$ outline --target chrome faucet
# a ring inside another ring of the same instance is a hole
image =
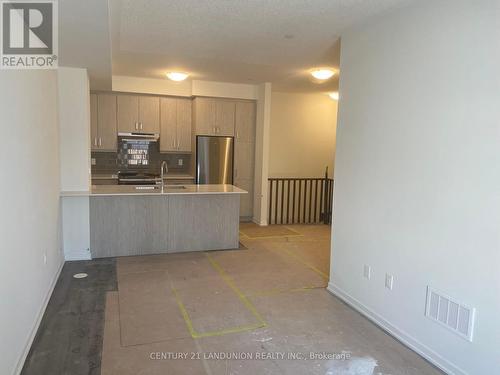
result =
[[[168,166],[166,161],[162,161],[161,165],[160,169],[161,167],[160,173],[161,177],[162,191],[164,187],[164,178],[167,173],[168,175]]]

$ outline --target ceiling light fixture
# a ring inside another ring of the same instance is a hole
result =
[[[339,100],[339,93],[337,92],[332,92],[330,93],[329,94],[330,98],[337,101]]]
[[[181,72],[168,72],[166,75],[168,79],[172,80],[173,81],[177,81],[177,82],[185,80],[189,75],[189,74]]]
[[[331,69],[327,68],[318,68],[320,69],[315,69],[310,72],[311,75],[315,78],[319,80],[327,80],[329,79],[335,75],[335,71]]]

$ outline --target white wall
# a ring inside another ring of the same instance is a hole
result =
[[[162,80],[145,78],[140,77],[120,76],[112,75],[112,91],[126,92],[150,94],[163,95],[185,96],[190,97],[192,92],[192,85],[190,80],[186,80],[181,82],[174,82],[167,79]]]
[[[57,73],[53,71],[0,71],[0,96],[1,130],[5,137],[0,152],[0,157],[3,162],[3,177],[0,186],[0,236],[1,240],[0,263],[0,374],[11,374],[19,372],[55,281],[63,261],[60,245],[59,220],[59,145],[57,103]]]
[[[86,69],[59,67],[58,73],[59,126],[60,140],[59,148],[60,152],[60,179],[62,192],[89,192],[91,180],[90,151],[90,102],[89,81]],[[66,196],[61,199],[62,231],[62,243],[65,260],[85,260],[91,258],[90,251],[89,196]]]
[[[253,100],[257,99],[258,85],[236,83],[209,81],[205,81],[188,79],[180,82],[176,82],[166,79],[154,79],[138,77],[120,76],[112,76],[112,91],[139,93],[162,95],[183,96],[189,97],[194,96],[202,96],[227,98],[248,99]]]
[[[258,96],[256,112],[256,132],[255,155],[254,190],[253,221],[260,225],[267,225],[268,196],[269,158],[269,145],[270,127],[271,105],[271,93],[272,87],[271,83],[265,83],[258,86]]]
[[[269,173],[270,177],[320,177],[324,176],[326,166],[328,166],[330,178],[333,174],[335,147],[337,103],[324,93],[295,93],[273,92],[272,98],[270,136]]]
[[[61,167],[60,171],[61,187],[61,191],[89,191],[91,177],[90,175],[90,106],[89,85],[87,73],[86,69],[59,67],[58,72],[59,129],[61,142],[59,146],[60,152],[60,161]]]
[[[500,373],[500,198],[500,99],[499,2],[486,0],[425,0],[348,31],[342,35],[339,117],[335,178],[335,206],[330,290],[346,299],[426,356],[451,373],[486,374]],[[469,342],[423,316],[427,284],[478,310],[473,342]],[[384,289],[385,272],[395,275],[394,290]],[[372,266],[372,279],[368,281],[362,278],[363,263]]]
[[[226,98],[246,99],[253,100],[258,99],[258,85],[235,83],[221,82],[209,81],[193,80],[192,85],[192,95],[195,96],[221,97]]]

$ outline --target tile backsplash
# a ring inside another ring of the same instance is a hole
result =
[[[135,170],[146,171],[159,174],[161,162],[166,160],[170,173],[190,174],[191,154],[160,153],[158,149],[158,142],[153,142],[149,143],[142,141],[126,143],[119,143],[119,148],[118,152],[92,152],[91,156],[93,160],[92,167],[92,173],[116,173],[121,170]]]

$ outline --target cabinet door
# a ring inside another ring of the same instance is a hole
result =
[[[98,150],[98,112],[97,95],[95,94],[91,94],[90,97],[90,111],[91,137],[90,142],[91,140],[91,151]]]
[[[98,94],[98,123],[99,145],[99,150],[106,151],[117,151],[117,100],[116,95],[104,94]]]
[[[256,110],[254,102],[242,102],[236,102],[235,129],[235,137],[237,141],[246,142],[255,142],[255,114]]]
[[[235,141],[235,169],[234,173],[236,179],[253,179],[254,171],[254,144],[252,143]]]
[[[175,151],[177,145],[176,141],[177,111],[176,107],[177,103],[177,99],[173,98],[160,98],[160,116],[161,120],[160,133],[160,151],[164,152],[169,151]]]
[[[226,100],[216,100],[216,119],[217,135],[226,136],[234,136],[235,112],[235,102]]]
[[[253,215],[253,185],[252,180],[244,179],[236,179],[234,185],[248,192],[247,194],[240,194],[240,218],[251,219]]]
[[[194,101],[194,110],[195,135],[215,135],[215,100],[210,98],[196,98]]]
[[[192,101],[189,99],[177,99],[177,150],[183,152],[191,152],[192,134]]]
[[[159,133],[160,129],[160,108],[159,97],[139,96],[139,118],[140,132],[151,133]]]
[[[137,96],[129,95],[117,95],[117,112],[118,132],[138,132],[138,113],[139,105]]]

